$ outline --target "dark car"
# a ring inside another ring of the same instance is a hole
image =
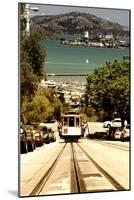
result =
[[[48,130],[48,127],[43,125],[44,126],[40,126],[40,131],[42,134],[43,138],[43,142],[47,144],[51,142],[50,141]]]
[[[27,142],[26,133],[25,129],[22,127],[20,129],[20,152],[23,153],[27,153],[28,151],[28,146]]]
[[[55,142],[56,140],[56,136],[55,138],[54,131],[53,132],[52,128],[47,128],[44,134],[44,143],[49,144],[51,142]]]
[[[50,142],[52,142],[56,141],[56,136],[55,138],[54,131],[51,129],[53,128],[48,128],[48,135],[49,133]]]
[[[55,142],[56,140],[56,136],[55,138],[54,132],[51,132],[49,138],[50,136],[50,142]]]
[[[43,139],[44,143],[49,144],[50,142],[50,137],[49,133],[45,133],[43,137]]]

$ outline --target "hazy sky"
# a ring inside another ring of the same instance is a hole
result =
[[[121,9],[117,9],[97,8],[85,7],[67,6],[52,5],[36,4],[31,4],[31,7],[38,7],[39,9],[39,11],[34,13],[31,11],[32,13],[30,14],[35,15],[52,15],[65,13],[74,11],[83,12],[89,13],[95,15],[99,17],[101,17],[113,22],[116,22],[124,26],[130,27],[129,26],[129,10]]]

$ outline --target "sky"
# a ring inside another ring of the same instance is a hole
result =
[[[36,12],[31,11],[31,15],[53,15],[65,13],[74,11],[83,12],[89,13],[98,16],[96,17],[101,17],[110,21],[119,23],[120,24],[124,26],[129,27],[129,10],[127,9],[115,9],[103,8],[85,7],[67,6],[52,5],[44,4],[31,4],[30,8],[31,7],[38,7],[40,11]]]

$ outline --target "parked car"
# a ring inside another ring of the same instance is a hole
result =
[[[58,131],[58,122],[55,120],[46,120],[45,123],[40,123],[39,126],[42,130],[43,127],[52,128],[53,131]]]
[[[129,124],[125,126],[122,131],[120,139],[122,141],[129,141],[130,139],[130,125]]]
[[[47,130],[44,135],[44,143],[48,144],[48,143],[56,141],[56,136],[55,138],[54,131],[53,132],[52,128],[47,128]]]
[[[48,127],[43,123],[39,126],[40,128],[40,132],[42,133],[43,141],[43,142],[48,144],[49,142],[50,144],[50,140],[48,132]]]
[[[50,138],[48,133],[45,133],[43,139],[44,143],[49,144],[50,142]]]
[[[56,140],[56,138],[53,131],[49,134],[50,140],[50,142],[55,142]]]
[[[28,151],[28,147],[27,142],[26,133],[23,127],[21,127],[20,130],[20,152],[23,153],[27,153]]]
[[[120,140],[121,136],[122,130],[123,129],[119,128],[115,131],[114,136],[115,141],[116,140]]]
[[[54,134],[54,130],[53,132],[52,128],[48,128],[48,132],[50,140],[50,142],[54,142],[56,139]]]
[[[27,142],[28,150],[29,152],[34,150],[35,148],[35,140],[33,131],[33,127],[29,125],[26,125],[24,129],[25,129]]]
[[[35,141],[35,145],[38,147],[42,146],[44,142],[43,140],[43,136],[40,130],[37,129],[34,134]]]
[[[110,121],[105,121],[103,124],[103,126],[104,128],[117,127],[117,128],[122,126],[122,122],[120,118],[115,118],[114,120]]]

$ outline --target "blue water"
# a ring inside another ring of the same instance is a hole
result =
[[[77,74],[84,73],[89,73],[93,72],[94,69],[101,65],[103,65],[108,61],[112,61],[116,59],[118,60],[122,60],[124,55],[125,56],[129,56],[129,48],[123,49],[100,48],[89,47],[85,47],[69,46],[61,44],[56,40],[55,39],[48,39],[44,41],[47,51],[47,55],[44,67],[46,72],[49,73],[57,74],[70,73],[79,73]],[[86,61],[88,58],[88,64]]]

